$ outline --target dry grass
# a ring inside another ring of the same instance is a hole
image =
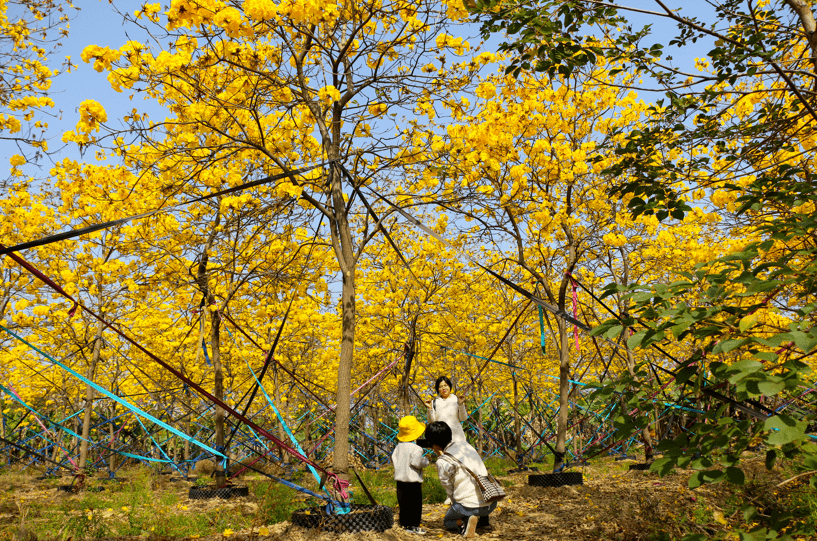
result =
[[[168,477],[137,468],[122,474],[131,481],[118,489],[106,484],[106,492],[71,494],[55,490],[56,484],[67,484],[71,478],[43,481],[19,472],[0,475],[0,540],[31,541],[32,532],[40,539],[94,538],[143,539],[200,539],[208,541],[250,541],[255,539],[296,541],[342,539],[395,541],[417,538],[395,527],[381,534],[371,533],[342,535],[304,530],[283,522],[269,524],[270,511],[281,505],[304,506],[307,499],[290,489],[269,483],[258,475],[247,478],[253,496],[236,500],[189,501],[185,494],[191,483],[170,483]],[[741,488],[723,484],[688,490],[689,471],[676,471],[661,479],[649,472],[627,472],[628,462],[601,461],[583,469],[584,486],[547,488],[527,486],[527,472],[499,477],[507,482],[509,496],[491,517],[493,530],[480,534],[482,539],[593,540],[602,539],[624,541],[676,539],[692,532],[712,537],[743,525],[741,513],[735,511],[749,496],[763,506],[783,505],[804,483],[786,484],[786,491],[774,489],[784,476],[778,471],[766,472],[761,457],[747,459],[747,487]],[[442,520],[447,507],[442,504],[424,505],[424,525],[428,530],[428,539],[454,537],[443,529]],[[279,517],[287,517],[291,507],[277,509]],[[129,498],[139,510],[122,503]],[[91,510],[92,518],[77,526]],[[389,474],[382,472],[380,478],[387,479]],[[388,487],[372,487],[384,492]]]

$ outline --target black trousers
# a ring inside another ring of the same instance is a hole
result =
[[[399,509],[399,525],[405,528],[420,526],[421,522],[422,508],[422,482],[406,482],[396,481],[396,491]]]

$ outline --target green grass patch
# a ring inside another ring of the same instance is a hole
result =
[[[484,463],[489,472],[496,475],[505,475],[508,470],[516,469],[518,467],[516,463],[510,459],[505,457],[491,457],[484,460]]]
[[[365,485],[378,504],[393,507],[397,507],[396,484],[392,467],[379,470],[373,470],[358,472]],[[445,491],[439,481],[435,467],[432,465],[424,469],[423,494],[423,502],[427,504],[442,503],[446,497]],[[354,478],[353,503],[366,504],[370,503],[364,491]]]

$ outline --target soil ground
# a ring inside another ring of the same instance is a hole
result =
[[[492,530],[479,532],[479,539],[596,540],[670,540],[695,532],[714,538],[730,530],[747,527],[739,507],[750,500],[764,508],[783,507],[796,500],[813,506],[813,492],[802,479],[777,487],[787,477],[780,471],[766,472],[761,456],[746,458],[747,484],[744,488],[723,484],[687,489],[690,471],[677,470],[662,478],[651,472],[627,471],[634,461],[616,462],[609,458],[581,469],[585,480],[581,486],[550,488],[527,486],[527,472],[502,475],[504,471],[493,471],[505,485],[509,495],[491,516]],[[250,497],[231,500],[188,500],[189,482],[170,482],[170,476],[154,475],[147,477],[144,491],[128,488],[130,481],[118,486],[97,482],[107,490],[98,493],[82,492],[75,494],[56,490],[56,485],[70,483],[70,478],[42,481],[28,473],[0,473],[0,540],[29,541],[51,539],[141,539],[145,540],[186,539],[245,541],[256,540],[318,541],[340,539],[392,541],[418,538],[396,527],[381,533],[338,534],[298,528],[286,521],[271,523],[271,511],[282,520],[307,502],[295,491],[276,485],[281,501],[268,502],[269,482],[260,477],[247,479],[252,488]],[[455,534],[443,530],[444,503],[424,504],[423,525],[428,531],[426,538],[454,538]],[[373,489],[376,498],[389,496],[392,489],[385,485]],[[803,520],[816,520],[816,505]],[[119,504],[133,502],[132,506]]]

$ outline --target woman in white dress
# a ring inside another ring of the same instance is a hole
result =
[[[425,402],[428,409],[428,422],[443,421],[452,429],[452,442],[465,442],[466,438],[461,423],[467,419],[467,412],[464,405],[466,396],[462,391],[459,398],[455,395],[451,394],[452,386],[451,380],[445,376],[440,376],[436,381],[435,386],[438,396]]]

